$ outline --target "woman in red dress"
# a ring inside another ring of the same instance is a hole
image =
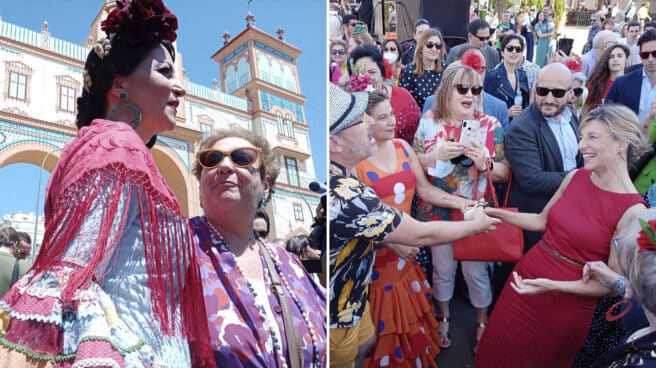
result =
[[[432,303],[432,291],[423,271],[414,258],[419,248],[395,244],[377,244],[375,260],[369,297],[372,318],[377,330],[377,340],[367,367],[436,367],[435,357],[439,351],[438,323],[434,315]],[[395,116],[386,92],[376,91],[370,94],[367,114],[373,118],[372,135],[378,146],[375,154],[355,167],[359,179],[374,189],[376,193],[385,203],[409,214],[413,197],[416,192],[429,203],[440,206],[459,209],[476,202],[451,195],[431,185],[423,174],[421,167],[412,148],[403,140],[394,138]]]
[[[603,105],[585,116],[580,124],[582,137],[578,146],[584,157],[584,168],[569,173],[542,212],[538,214],[514,213],[488,207],[485,213],[527,230],[545,232],[541,241],[524,256],[514,269],[513,279],[508,281],[495,307],[481,341],[475,363],[477,368],[494,367],[551,367],[570,367],[585,340],[598,297],[615,292],[594,279],[585,282],[581,279],[584,263],[591,261],[604,261],[616,269],[617,257],[610,241],[615,234],[622,233],[631,220],[645,207],[628,174],[628,165],[642,153],[643,145],[637,117],[630,109],[620,105]]]
[[[394,137],[403,139],[411,145],[421,116],[421,110],[410,93],[405,88],[394,86],[387,86],[383,84],[387,76],[381,52],[375,46],[367,45],[363,45],[358,47],[351,52],[348,63],[349,73],[357,73],[361,74],[368,73],[373,83],[373,88],[380,90],[384,90],[389,97],[391,105],[393,109],[396,120],[395,133]]]

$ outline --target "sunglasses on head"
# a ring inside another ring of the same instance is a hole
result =
[[[397,50],[397,48],[393,47],[389,47],[391,48],[383,48],[383,51],[386,52],[396,52]]]
[[[656,58],[656,50],[652,51],[638,52],[641,59],[645,60],[649,58],[649,54],[650,55],[654,58]]]
[[[469,90],[471,90],[472,95],[476,96],[480,95],[483,90],[483,87],[479,85],[470,86],[466,84],[456,84],[455,87],[457,91],[460,95],[466,95]]]
[[[571,88],[565,89],[551,89],[544,87],[536,87],[535,90],[537,95],[543,97],[547,96],[550,92],[555,98],[562,98],[570,89]]]
[[[346,54],[346,50],[342,49],[336,50],[332,49],[331,51],[330,49],[330,54],[334,56],[335,55],[344,55]]]
[[[573,88],[572,90],[575,97],[580,97],[583,93],[583,88],[581,87],[575,87],[577,88]]]
[[[513,52],[513,51],[517,53],[521,53],[523,51],[521,46],[506,46],[506,48],[505,48],[507,52]]]
[[[438,43],[430,42],[426,42],[425,45],[428,49],[432,49],[434,47],[438,50],[442,48],[442,44]]]
[[[261,149],[254,147],[239,147],[229,151],[224,151],[216,149],[208,149],[197,152],[197,159],[199,163],[203,168],[210,169],[217,167],[222,162],[225,157],[229,157],[233,164],[238,167],[251,167],[262,153]]]

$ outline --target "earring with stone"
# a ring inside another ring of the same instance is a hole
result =
[[[140,124],[141,120],[141,112],[139,108],[135,105],[127,102],[128,94],[124,91],[119,91],[119,98],[121,103],[112,109],[108,117],[111,121],[119,121],[119,113],[126,110],[130,110],[133,116],[133,118],[127,123],[134,129]]]

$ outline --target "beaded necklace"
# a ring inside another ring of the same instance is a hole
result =
[[[287,290],[287,295],[291,296],[294,303],[300,312],[306,325],[312,341],[312,350],[313,354],[311,367],[321,367],[321,361],[319,355],[319,339],[310,320],[308,309],[304,308],[293,292],[281,269],[279,262],[269,247],[256,238],[257,243],[259,244],[259,252],[267,251],[270,255],[274,263],[275,268],[282,283]],[[282,337],[278,335],[272,327],[268,327],[273,339],[274,354],[278,355],[283,363],[283,368],[287,368],[286,359],[282,348],[281,339]],[[224,244],[229,251],[234,254],[230,246],[215,226],[204,216],[203,221],[207,224],[211,234],[214,238]],[[252,284],[245,276],[235,258],[235,265],[240,277],[244,280],[249,291],[257,302],[257,294]],[[267,322],[267,315],[263,305],[256,304],[254,305],[263,318]],[[219,256],[215,246],[211,246],[211,251],[218,260]],[[268,271],[265,267],[264,272]]]

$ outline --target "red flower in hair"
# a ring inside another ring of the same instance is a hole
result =
[[[473,50],[467,50],[463,55],[461,61],[462,64],[472,69],[478,73],[482,73],[483,61],[479,54]]]
[[[385,67],[384,74],[384,80],[386,80],[392,78],[393,74],[393,70],[388,60],[384,58],[383,57],[384,69]]]
[[[567,58],[564,63],[567,68],[573,73],[579,72],[582,70],[581,65],[581,64],[574,59],[570,58]]]
[[[177,17],[172,13],[168,9],[160,0],[116,0],[116,7],[110,12],[105,20],[101,24],[101,29],[108,34],[117,34],[126,39],[128,43],[133,46],[137,46],[158,38],[163,40],[167,40],[172,42],[176,40],[177,36],[175,32],[178,27]]]
[[[639,219],[639,222],[642,229],[639,234],[637,241],[638,247],[638,253],[647,250],[656,251],[656,233],[653,228],[656,227],[656,220],[654,220],[647,222],[642,219]]]

